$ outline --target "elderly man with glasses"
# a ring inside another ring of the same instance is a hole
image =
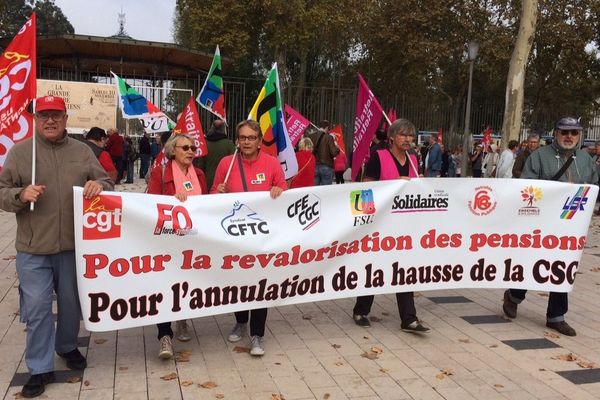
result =
[[[561,118],[555,125],[553,143],[540,148],[534,152],[527,158],[521,178],[549,180],[580,184],[597,184],[598,176],[594,162],[587,152],[579,149],[583,128],[577,119],[570,117]],[[568,293],[550,292],[546,316],[547,320],[546,326],[568,336],[576,336],[576,331],[564,320],[568,309]],[[507,317],[516,318],[518,305],[525,299],[526,290],[518,289],[510,289],[505,291],[504,296],[503,310]]]
[[[20,319],[27,324],[25,359],[30,376],[21,393],[25,399],[42,395],[47,384],[55,381],[54,368],[54,352],[64,359],[68,368],[82,371],[87,365],[86,358],[79,352],[77,340],[80,324],[80,306],[77,289],[74,243],[73,186],[82,186],[84,198],[92,199],[103,190],[112,190],[113,183],[89,147],[84,142],[67,137],[66,126],[68,117],[64,100],[55,96],[45,96],[36,100],[35,113],[35,137],[12,146],[0,175],[0,209],[16,213],[17,227],[15,246],[17,251],[16,268],[19,281],[20,307]],[[52,293],[56,292],[57,310],[56,330],[52,309]],[[32,183],[32,157],[36,159],[36,180]],[[36,145],[36,152],[31,151],[33,139]],[[34,209],[30,211],[30,203],[35,203]]]

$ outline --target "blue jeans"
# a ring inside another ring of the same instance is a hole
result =
[[[80,318],[81,312],[77,289],[75,255],[75,251],[66,251],[50,255],[35,255],[17,251],[16,262],[16,267],[19,280],[20,306],[20,316],[21,322],[26,322],[27,332],[25,358],[28,369],[31,375],[54,371],[54,351],[61,353],[67,353],[77,348],[77,341],[80,325]],[[58,317],[55,331],[52,309],[52,292],[57,293],[57,303]]]
[[[317,163],[315,170],[315,178],[314,182],[315,186],[324,185],[330,185],[333,183],[334,175],[334,169],[324,164]]]
[[[439,170],[427,170],[427,177],[436,177],[441,176],[441,171]]]
[[[151,159],[151,155],[149,154],[140,154],[140,179],[144,179],[145,178],[147,173],[150,166]]]

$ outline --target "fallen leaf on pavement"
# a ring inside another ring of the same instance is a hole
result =
[[[459,339],[459,342],[464,343],[471,343],[470,339]]]
[[[332,347],[336,349],[338,349],[342,347],[341,345],[336,344],[332,344]]]
[[[566,361],[570,362],[575,361],[578,359],[578,356],[572,353],[566,353],[568,354],[563,354],[553,357],[550,358],[556,360]]]
[[[339,361],[337,363],[336,361],[334,365],[339,366],[345,365],[344,364],[344,363]]]
[[[239,346],[235,346],[233,349],[233,352],[240,353],[248,353],[250,352],[250,348],[246,347]]]
[[[128,367],[119,367],[119,370],[122,371],[128,370]]]
[[[448,368],[444,368],[439,371],[445,375],[450,376],[454,375],[454,371],[452,369]]]
[[[378,359],[377,353],[369,352],[364,352],[361,354],[361,358],[362,357],[372,360]]]
[[[488,347],[492,348],[496,348],[499,346],[497,344],[493,344]]]
[[[225,398],[224,394],[218,393],[215,396],[216,399],[223,399]]]
[[[556,333],[548,331],[545,331],[544,334],[545,337],[552,338],[560,338],[560,335]]]
[[[10,255],[12,256],[3,257],[2,260],[12,260],[16,259],[16,256],[14,255]]]
[[[504,386],[500,384],[494,384],[494,387],[499,388],[504,388]]]
[[[548,293],[539,293],[537,294],[541,297],[549,297]]]
[[[385,311],[384,312],[383,310],[382,315],[387,316],[391,315],[388,313],[390,312]]]
[[[273,364],[277,365],[281,365],[281,363],[280,362],[276,362]]]
[[[179,362],[189,362],[190,360],[190,356],[192,353],[192,351],[188,349],[183,349],[185,350],[178,351],[176,352],[177,356],[175,358],[176,361]]]
[[[282,396],[284,395],[279,394],[272,394],[271,400],[284,400],[286,399]]]
[[[167,381],[173,380],[177,378],[177,374],[174,372],[171,373],[164,376],[161,376],[160,379]]]
[[[363,336],[363,339],[367,340],[370,338],[367,336]]]
[[[375,316],[370,316],[369,319],[370,321],[375,322],[380,322],[381,320],[381,319]]]
[[[183,381],[181,384],[181,386],[187,387],[188,386],[192,385],[193,383],[193,381]]]
[[[376,347],[372,347],[371,350],[374,353],[379,354],[383,353],[383,350],[381,348],[374,346]]]
[[[99,338],[97,339],[95,339],[94,342],[96,344],[103,344],[107,342],[107,339]]]
[[[81,381],[81,378],[79,377],[71,377],[66,380],[68,384],[69,383],[77,383]]]
[[[442,380],[446,378],[445,377],[446,375],[442,373],[438,373],[436,376],[436,377],[438,380]]]
[[[323,397],[323,400],[326,400],[330,398],[330,394],[329,393],[325,393]]]
[[[388,369],[384,368],[380,368],[379,371],[383,373],[388,373],[389,371]]]
[[[312,318],[313,317],[309,314],[304,314],[302,317],[302,319],[307,320],[311,320]]]
[[[89,380],[85,380],[87,381],[84,381],[84,386],[86,386],[86,387],[90,385],[90,381]]]
[[[207,389],[211,389],[214,388],[218,386],[217,384],[211,381],[209,381],[199,384],[199,388],[200,387]]]
[[[589,369],[591,369],[595,367],[595,365],[593,362],[579,361],[576,364],[582,368]]]

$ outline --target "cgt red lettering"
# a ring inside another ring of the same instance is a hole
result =
[[[174,233],[181,236],[185,235],[186,232],[192,229],[192,220],[186,208],[179,205],[175,206],[168,204],[163,204],[157,203],[158,219],[154,231],[154,235],[159,235],[165,232]],[[167,222],[171,222],[168,225]]]
[[[83,240],[99,240],[104,239],[117,238],[121,236],[122,204],[122,200],[120,196],[101,194],[90,200],[84,199],[83,204]]]

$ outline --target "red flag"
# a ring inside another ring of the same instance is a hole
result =
[[[345,153],[345,146],[343,134],[342,125],[338,124],[329,132],[334,135],[337,146],[340,148],[340,151]]]
[[[200,122],[199,115],[194,99],[192,96],[184,109],[178,121],[174,130],[174,134],[184,134],[192,136],[195,138],[195,145],[197,149],[195,157],[202,157],[207,155],[208,151],[204,133]]]
[[[359,84],[357,99],[354,133],[353,144],[352,167],[352,179],[355,179],[361,167],[369,152],[369,146],[371,141],[380,122],[384,112],[381,106],[360,74],[358,74]]]
[[[482,145],[483,149],[487,152],[487,150],[489,146],[492,142],[492,137],[491,139],[492,132],[490,126],[487,126],[484,132],[483,136]]]
[[[312,123],[297,111],[287,104],[285,104],[284,112],[285,120],[286,127],[291,141],[293,146],[297,146],[296,145],[302,137],[305,130]]]
[[[23,114],[29,104],[36,96],[36,16],[34,12],[31,17],[19,31],[0,58],[0,164],[0,168],[3,164],[7,153],[14,144],[31,136],[32,130],[32,119],[30,114]]]
[[[438,131],[438,141],[439,143],[443,143],[443,132],[442,128],[439,128]]]
[[[388,119],[392,124],[397,118],[397,117],[395,109],[391,108],[390,108],[387,113],[387,120],[384,120],[383,124],[382,125],[382,129],[386,131],[389,127],[389,125],[387,121]]]

